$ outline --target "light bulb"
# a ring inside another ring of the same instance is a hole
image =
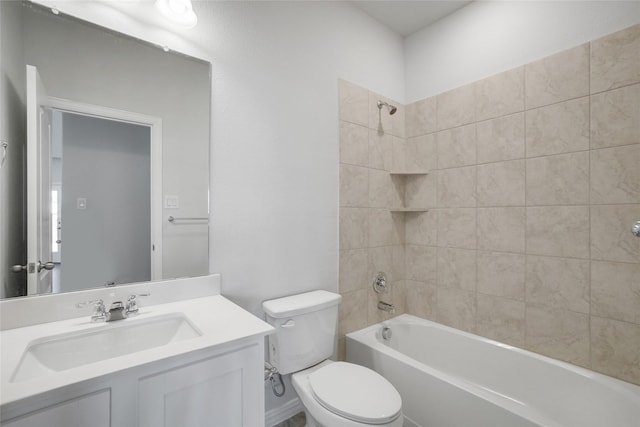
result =
[[[156,6],[164,16],[172,22],[188,28],[194,27],[197,23],[197,17],[194,12],[190,0],[156,0]]]

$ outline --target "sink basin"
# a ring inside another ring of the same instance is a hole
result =
[[[179,341],[201,336],[201,332],[180,312],[150,319],[131,319],[109,323],[87,331],[68,333],[37,339],[29,343],[10,381],[18,382],[96,362],[167,345]]]

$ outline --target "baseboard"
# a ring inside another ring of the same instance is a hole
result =
[[[265,427],[272,427],[277,424],[282,422],[292,417],[298,413],[303,411],[304,409],[299,398],[295,397],[284,404],[276,408],[274,408],[266,412],[265,417]]]

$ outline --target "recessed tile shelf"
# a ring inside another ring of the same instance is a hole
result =
[[[427,212],[429,210],[426,208],[417,208],[393,207],[395,208],[390,208],[389,211],[395,213],[399,212],[400,213],[406,213],[415,212],[419,213],[423,212]]]
[[[391,170],[390,175],[395,176],[410,176],[427,175],[430,173],[426,171],[392,171]]]
[[[393,213],[418,213],[427,212],[428,210],[427,208],[405,207],[393,207],[388,210]],[[427,171],[402,171],[399,170],[395,171],[390,171],[390,176],[400,176],[404,177],[411,176],[425,176],[430,173]]]

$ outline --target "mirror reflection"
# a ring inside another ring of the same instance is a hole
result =
[[[113,32],[24,1],[1,1],[0,6],[1,32],[1,91],[0,137],[7,147],[0,150],[3,160],[0,172],[0,263],[1,297],[72,291],[91,287],[208,274],[208,197],[210,90],[210,64]]]

